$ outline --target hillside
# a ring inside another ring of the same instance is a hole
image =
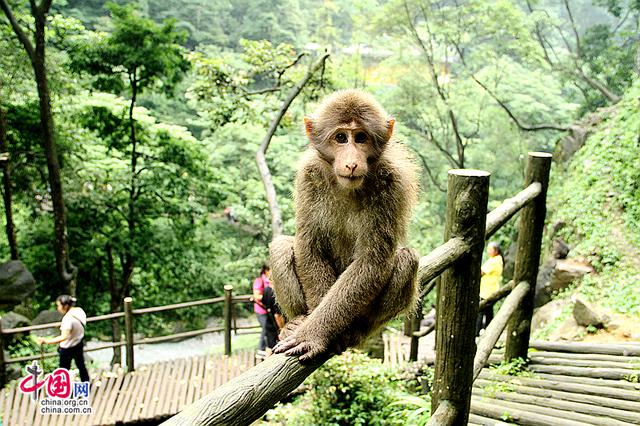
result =
[[[610,328],[590,333],[578,332],[575,337],[587,340],[640,339],[640,235],[640,112],[638,101],[640,94],[640,85],[637,81],[627,92],[622,101],[609,111],[595,133],[588,138],[585,145],[566,164],[556,165],[551,178],[548,219],[549,229],[557,229],[553,238],[561,238],[571,247],[570,258],[584,259],[594,267],[595,273],[586,276],[579,285],[572,287],[556,297],[566,302],[555,302],[562,312],[543,330],[538,330],[538,336],[545,337],[555,329],[569,327],[566,320],[571,317],[572,304],[570,296],[580,296],[594,304],[612,319]]]

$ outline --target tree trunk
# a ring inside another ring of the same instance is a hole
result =
[[[124,259],[122,271],[121,297],[129,296],[130,288],[130,282],[135,265],[135,258],[132,247],[135,240],[137,218],[136,217],[136,200],[138,196],[137,177],[137,139],[135,125],[135,121],[133,117],[133,111],[136,103],[137,95],[137,71],[134,67],[133,74],[129,76],[132,90],[132,95],[129,110],[130,136],[131,142],[131,157],[130,161],[131,167],[131,173],[129,193],[127,222],[128,226],[129,240],[125,247]]]
[[[113,258],[113,249],[111,244],[107,244],[106,249],[108,261],[108,279],[110,295],[110,306],[112,314],[120,309],[121,296],[116,284],[114,263]],[[121,332],[119,320],[120,319],[116,318],[112,320],[112,342],[121,342]],[[111,365],[122,363],[121,351],[121,347],[114,347],[113,349],[114,353],[111,361]]]
[[[54,123],[48,86],[45,58],[45,35],[47,7],[43,6],[32,8],[32,13],[35,19],[35,52],[31,58],[37,85],[39,100],[41,127],[43,138],[43,144],[47,161],[49,180],[53,208],[55,237],[54,243],[57,271],[63,283],[68,294],[75,296],[77,268],[71,264],[69,256],[66,216],[62,185],[61,181],[59,159],[55,140]]]
[[[19,260],[19,254],[12,213],[12,198],[11,175],[11,164],[10,159],[8,156],[3,165],[3,195],[6,219],[6,231],[8,242],[10,249],[10,255],[12,260]],[[8,152],[6,113],[4,109],[0,107],[0,156]]]

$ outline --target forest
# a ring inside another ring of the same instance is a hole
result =
[[[396,137],[409,148],[420,168],[420,199],[412,217],[408,244],[423,255],[442,243],[448,169],[468,168],[490,171],[489,209],[521,190],[528,150],[554,153],[545,248],[550,254],[554,238],[561,238],[593,271],[576,291],[638,321],[640,314],[640,150],[638,106],[640,59],[640,2],[633,0],[476,0],[454,1],[426,0],[235,0],[112,1],[94,0],[0,0],[0,156],[4,210],[0,254],[3,261],[20,260],[34,277],[35,286],[18,295],[0,295],[0,309],[32,319],[52,306],[58,294],[74,294],[89,316],[122,311],[122,298],[131,295],[137,307],[154,306],[220,296],[226,283],[246,295],[268,256],[268,245],[274,235],[294,233],[293,183],[298,159],[307,146],[302,121],[322,97],[338,89],[359,88],[372,93],[397,120]],[[191,309],[145,318],[144,330],[150,337],[168,331],[201,327],[208,316],[220,315],[219,307]],[[507,251],[516,237],[516,225],[509,225],[494,237]],[[111,340],[111,328],[88,329],[90,337]],[[23,344],[8,348],[14,354],[34,353],[36,348]],[[329,385],[316,378],[316,392]],[[368,401],[382,408],[389,400]],[[386,424],[366,419],[363,424]],[[372,410],[384,419],[390,414]]]

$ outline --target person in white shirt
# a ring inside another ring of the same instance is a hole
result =
[[[61,368],[70,369],[72,360],[74,360],[79,371],[82,383],[90,380],[84,361],[83,346],[84,330],[86,323],[86,314],[82,308],[75,306],[77,298],[67,295],[61,295],[56,300],[56,307],[58,312],[63,315],[62,321],[60,326],[61,334],[56,337],[39,339],[40,344],[59,344],[59,354],[60,358],[59,367]]]

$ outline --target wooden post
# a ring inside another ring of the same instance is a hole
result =
[[[231,355],[231,319],[232,299],[232,295],[233,285],[224,285],[224,294],[225,298],[224,307],[224,330],[225,352],[227,356]]]
[[[530,289],[513,315],[509,322],[505,352],[505,361],[517,358],[527,359],[536,280],[540,258],[542,237],[546,213],[546,195],[548,186],[552,155],[547,153],[535,152],[530,151],[525,181],[525,188],[534,182],[539,182],[541,186],[540,194],[522,209],[520,217],[518,236],[518,244],[513,281],[517,283],[524,281],[530,283]]]
[[[0,318],[0,388],[4,386],[7,382],[7,375],[4,351],[5,344],[4,343],[4,335],[2,330],[1,317]]]
[[[134,323],[132,309],[132,297],[125,297],[124,300],[125,326],[126,354],[127,370],[130,372],[135,370],[134,361]]]
[[[470,405],[474,357],[476,352],[475,327],[478,315],[480,272],[484,243],[490,173],[478,170],[450,170],[448,176],[448,195],[446,215],[445,241],[454,238],[463,238],[469,249],[448,269],[442,275],[438,286],[436,329],[436,357],[434,387],[432,394],[432,412],[436,412],[441,402],[448,401],[446,411],[454,414],[445,417],[450,425],[467,425]]]
[[[412,334],[413,329],[412,328],[413,320],[412,322],[413,316],[414,315],[407,314],[405,317],[403,327],[403,332],[405,336],[410,337]]]
[[[410,335],[411,336],[410,347],[409,360],[413,362],[417,361],[418,359],[419,340],[420,338],[413,335],[413,332],[419,331],[420,329],[421,320],[423,319],[423,310],[424,298],[422,295],[419,299],[417,309],[414,315],[411,316],[411,320]]]

